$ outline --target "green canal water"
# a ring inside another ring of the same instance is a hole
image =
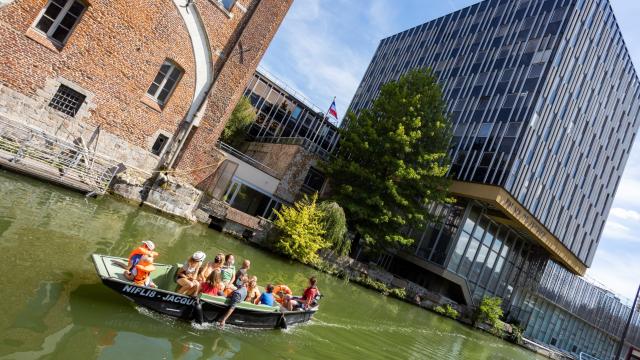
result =
[[[251,273],[258,276],[259,282],[287,283],[296,291],[301,291],[307,277],[316,273],[312,269],[249,246],[201,225],[184,224],[109,198],[85,199],[82,195],[0,170],[0,271],[2,289],[0,299],[0,359],[348,359],[539,359],[529,352],[416,307],[326,275],[318,273],[319,285],[324,295],[319,312],[312,322],[285,330],[244,330],[228,327],[223,330],[174,320],[135,306],[101,284],[94,272],[89,254],[102,253],[124,256],[143,239],[154,239],[161,255],[158,261],[172,263],[185,260],[194,250],[202,250],[211,255],[221,251],[252,260]]]

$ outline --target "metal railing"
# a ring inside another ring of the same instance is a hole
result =
[[[231,146],[221,141],[218,141],[217,145],[219,149],[235,157],[256,168],[274,177],[278,173],[273,169],[253,158],[245,154]]]
[[[0,117],[0,158],[4,161],[6,166],[19,168],[23,171],[39,177],[52,179],[72,187],[81,188],[99,194],[104,194],[118,169],[118,162],[87,149],[81,141],[77,144],[66,141],[36,128],[9,120]]]

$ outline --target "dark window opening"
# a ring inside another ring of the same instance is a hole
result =
[[[160,155],[164,149],[165,146],[168,141],[168,137],[162,134],[159,134],[154,143],[152,147],[151,152],[156,155]]]
[[[86,95],[74,90],[69,87],[64,85],[60,85],[56,93],[53,97],[49,104],[50,107],[65,114],[74,118],[77,113],[86,99]]]
[[[305,178],[302,188],[302,192],[309,194],[320,191],[325,181],[325,176],[319,171],[311,166]]]
[[[80,18],[86,7],[82,2],[73,0],[50,0],[44,9],[41,16],[35,24],[35,28],[42,32],[49,38],[60,44],[64,44],[75,25],[79,22]]]

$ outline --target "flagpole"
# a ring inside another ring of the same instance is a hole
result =
[[[640,284],[636,293],[630,313],[628,318],[621,338],[617,348],[616,355],[614,359],[616,360],[620,359],[629,328],[631,322],[637,305],[638,296],[640,295]]]
[[[334,96],[329,108],[325,114],[324,113],[323,119],[314,136],[312,140],[312,142],[315,146],[316,145],[315,142],[317,138],[321,128],[324,126],[324,123],[327,118],[329,111],[330,113],[331,107],[335,101],[336,97]]]

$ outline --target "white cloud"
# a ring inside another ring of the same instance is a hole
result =
[[[620,223],[608,220],[603,231],[603,238],[608,238],[614,240],[623,240],[627,241],[634,240],[640,240],[633,235],[630,228]]]
[[[620,294],[627,298],[633,298],[638,285],[640,281],[638,274],[640,274],[640,261],[638,261],[638,247],[631,248],[620,248],[616,251],[606,251],[600,250],[594,260],[592,267],[588,269],[587,275],[594,278],[616,294]]]
[[[629,220],[640,221],[640,212],[632,210],[621,208],[616,208],[618,207],[611,209],[610,214],[612,216],[621,219],[625,220]]]

